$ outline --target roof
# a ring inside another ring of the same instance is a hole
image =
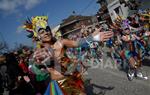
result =
[[[82,28],[78,28],[67,32],[63,34],[63,36],[70,33],[81,29]]]
[[[65,18],[60,25],[62,26],[60,27],[63,27],[71,24],[81,20],[87,19],[91,19],[91,16],[87,16],[77,15],[73,15],[69,16],[66,20]]]

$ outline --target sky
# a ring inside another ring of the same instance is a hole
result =
[[[95,15],[98,10],[100,6],[95,2],[98,0],[0,0],[0,42],[3,41],[5,41],[11,49],[15,47],[16,45],[16,43],[21,44],[32,46],[33,43],[32,43],[31,39],[27,38],[26,36],[28,33],[24,31],[20,31],[23,30],[19,28],[23,23],[26,19],[28,17],[43,15],[48,15],[49,19],[48,22],[50,26],[50,27],[54,27],[58,25],[62,22],[62,20],[73,14],[73,12],[74,10],[76,14],[85,15]]]

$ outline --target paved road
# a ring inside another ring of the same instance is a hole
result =
[[[98,66],[93,68],[89,68],[86,73],[85,77],[86,81],[86,90],[88,94],[89,95],[150,95],[150,65],[150,61],[145,60],[144,65],[149,65],[149,66],[143,66],[142,70],[145,72],[143,73],[147,75],[149,79],[147,80],[134,79],[133,81],[128,81],[127,77],[125,72],[115,68],[115,65],[113,69],[112,67],[107,65],[108,66],[100,65]],[[105,57],[104,59],[104,63],[109,63],[113,61],[106,61],[110,59],[109,57]]]

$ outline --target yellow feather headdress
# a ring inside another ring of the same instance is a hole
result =
[[[36,17],[32,17],[31,19],[28,18],[22,27],[24,28],[22,29],[24,29],[31,34],[27,35],[29,38],[36,37],[38,37],[37,33],[40,28],[42,28],[46,29],[46,28],[48,25],[48,16],[34,16]]]

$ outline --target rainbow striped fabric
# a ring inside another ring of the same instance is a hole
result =
[[[48,86],[44,95],[64,95],[60,88],[58,84],[55,80],[51,80]]]

